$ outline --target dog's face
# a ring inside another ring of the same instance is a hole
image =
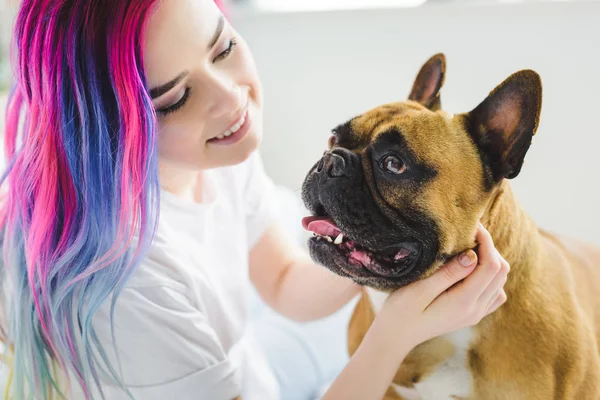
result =
[[[474,245],[474,232],[492,194],[502,180],[517,177],[537,126],[541,109],[541,83],[538,75],[531,70],[517,72],[502,83],[473,111],[452,116],[441,110],[439,92],[445,76],[445,57],[440,54],[431,58],[422,68],[418,74],[408,101],[384,105],[366,112],[335,128],[329,142],[329,149],[307,175],[303,187],[303,200],[313,216],[304,219],[303,226],[316,234],[308,242],[313,259],[338,274],[351,277],[359,284],[382,290],[393,290],[431,274],[452,256]]]

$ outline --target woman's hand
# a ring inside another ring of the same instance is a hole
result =
[[[379,399],[383,397],[404,357],[417,345],[432,338],[469,326],[477,324],[482,318],[494,311],[507,300],[503,288],[509,269],[508,264],[497,251],[487,230],[480,225],[477,234],[477,241],[479,245],[479,266],[477,266],[477,255],[471,250],[466,252],[468,262],[461,264],[461,256],[453,259],[430,277],[401,288],[389,296],[357,350],[352,356],[348,364],[326,393],[322,400],[356,400]]]
[[[477,256],[472,249],[453,259],[430,277],[407,286],[398,290],[388,297],[378,317],[385,319],[387,328],[396,332],[412,347],[432,338],[455,331],[462,328],[478,324],[484,317],[493,312],[507,300],[506,294],[503,289],[510,268],[508,264],[495,248],[489,232],[480,224],[476,237],[479,247],[479,263],[477,263]]]

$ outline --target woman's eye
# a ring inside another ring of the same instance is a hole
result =
[[[190,92],[190,88],[188,86],[176,102],[168,106],[158,109],[157,108],[157,113],[164,115],[166,115],[174,112],[182,108],[188,100]]]
[[[228,57],[231,53],[237,44],[237,42],[235,38],[229,41],[229,46],[214,59],[213,62],[216,62],[224,59]]]
[[[402,160],[396,156],[392,155],[387,155],[389,156],[384,157],[381,163],[382,168],[387,172],[392,174],[399,175],[405,172],[407,168]]]

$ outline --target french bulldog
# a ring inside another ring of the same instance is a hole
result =
[[[446,75],[446,58],[439,53],[425,63],[419,71],[407,101],[378,106],[335,127],[324,156],[309,170],[303,185],[302,197],[312,216],[303,219],[304,227],[315,234],[308,242],[312,258],[335,273],[352,279],[365,288],[349,325],[348,347],[351,354],[356,350],[387,295],[397,289],[431,275],[452,257],[467,249],[476,247],[475,234],[480,221],[489,231],[499,252],[512,266],[506,283],[507,303],[474,327],[433,339],[416,347],[403,361],[384,399],[552,400],[600,400],[600,249],[584,242],[556,235],[539,228],[520,206],[508,182],[518,176],[541,119],[542,87],[540,76],[532,70],[517,71],[494,89],[482,102],[469,112],[452,114],[442,110],[440,92]]]

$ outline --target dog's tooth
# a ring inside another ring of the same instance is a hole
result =
[[[332,238],[328,236],[324,236],[325,239],[330,243],[334,242],[333,241],[333,240]]]
[[[338,245],[342,243],[343,239],[343,233],[340,233],[336,238],[334,241],[334,244]]]

